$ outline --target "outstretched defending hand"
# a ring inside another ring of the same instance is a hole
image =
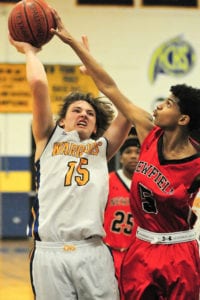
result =
[[[57,11],[53,8],[51,9],[54,16],[55,22],[56,20],[57,29],[51,28],[50,30],[52,34],[53,32],[53,34],[58,36],[63,42],[68,44],[70,43],[70,39],[72,38],[70,34],[66,29]]]
[[[50,32],[57,36],[65,43],[66,43],[70,45],[71,41],[72,43],[73,38],[67,30],[64,25],[58,13],[55,9],[52,8],[52,13],[54,14],[55,22],[56,20],[57,29],[51,28]],[[89,52],[89,44],[88,39],[86,35],[83,35],[82,38],[82,44]],[[88,75],[90,75],[86,67],[84,65],[80,67],[81,74],[82,73]]]

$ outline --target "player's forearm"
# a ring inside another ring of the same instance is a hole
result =
[[[90,53],[87,48],[87,45],[83,45],[72,36],[65,27],[60,17],[56,11],[52,10],[54,17],[56,21],[58,30],[56,30],[52,28],[51,32],[59,37],[62,41],[70,46],[81,60],[83,64],[84,64],[97,86],[100,91],[109,98],[115,94],[116,96],[118,93],[118,89],[115,82],[114,81],[111,77],[101,66],[96,60]],[[117,107],[118,101],[117,97],[113,97],[113,102]]]
[[[40,61],[36,55],[33,51],[30,50],[26,52],[26,72],[27,80],[30,86],[31,90],[32,90],[38,86],[41,85],[48,85],[48,83],[46,73],[43,65]]]
[[[87,48],[74,38],[64,27],[58,15],[56,13],[56,19],[58,23],[58,31],[53,30],[53,33],[57,35],[62,41],[70,46],[78,56],[87,69],[97,86],[100,91],[105,95],[114,103],[118,110],[122,112],[127,119],[135,125],[139,123],[144,123],[144,126],[149,128],[149,114],[142,109],[136,105],[131,101],[120,91],[115,82],[111,77],[101,66],[96,60],[90,53]]]
[[[136,106],[126,97],[124,95],[118,88],[115,82],[111,77],[101,66],[96,60],[90,53],[88,50],[83,47],[81,43],[72,38],[69,43],[69,44],[73,49],[79,57],[88,70],[91,76],[95,82],[99,90],[110,99],[123,114],[130,119],[130,112],[132,117],[132,114],[133,116],[135,110],[140,110],[140,108]]]
[[[93,79],[97,86],[100,91],[108,97],[109,89],[117,87],[114,81],[111,77],[101,66],[97,61],[90,53],[82,44],[72,37],[70,37],[70,38],[67,43],[68,43],[78,56],[89,72],[89,73]]]
[[[93,79],[99,90],[113,102],[120,111],[121,111],[127,118],[129,113],[127,112],[126,105],[128,105],[129,106],[131,102],[120,92],[115,82],[112,78],[101,66],[85,47],[79,42],[73,38],[71,37],[67,42],[79,57],[89,72],[90,75]]]
[[[33,50],[29,51],[26,51],[26,60],[27,80],[30,87],[31,92],[32,96],[32,108],[34,128],[39,128],[37,131],[37,136],[41,136],[53,127],[52,122],[52,116],[50,100],[49,93],[48,82],[45,70],[43,65],[40,61]]]

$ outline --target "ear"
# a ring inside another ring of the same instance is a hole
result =
[[[96,134],[97,132],[97,126],[95,124],[95,127],[93,131],[93,134]]]
[[[64,127],[64,120],[62,118],[59,122],[59,126],[62,127]]]
[[[188,125],[190,121],[190,117],[187,115],[181,115],[178,122],[179,125],[186,126]]]

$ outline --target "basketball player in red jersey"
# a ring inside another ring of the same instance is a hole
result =
[[[136,229],[130,206],[130,190],[132,177],[136,167],[138,161],[140,145],[134,127],[132,127],[128,137],[125,142],[120,149],[120,154],[119,161],[120,159],[121,168],[116,171],[111,172],[109,175],[109,190],[108,201],[106,207],[104,218],[104,227],[106,234],[104,241],[109,247],[112,253],[114,261],[116,276],[120,283],[120,271],[122,262],[125,254],[129,246],[131,241],[135,237]],[[123,298],[121,294],[121,299]]]
[[[136,237],[130,246],[123,262],[121,277],[121,281],[126,300],[199,300],[200,272],[199,247],[193,227],[197,217],[192,210],[192,205],[200,185],[200,157],[199,146],[190,136],[192,131],[200,129],[200,89],[194,88],[184,84],[172,86],[169,94],[164,101],[158,105],[154,112],[154,121],[150,114],[135,104],[124,95],[110,76],[92,56],[84,45],[76,40],[65,28],[58,14],[54,12],[58,27],[58,31],[52,30],[63,42],[68,44],[81,59],[101,92],[108,97],[136,128],[141,147],[139,161],[133,177],[131,192],[131,203],[132,211],[138,227]],[[83,43],[87,45],[87,38],[82,36]]]

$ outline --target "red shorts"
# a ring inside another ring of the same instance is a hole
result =
[[[175,244],[164,245],[160,244],[153,244],[136,238],[130,247],[124,258],[121,270],[121,280],[120,285],[126,300],[165,300],[199,300],[200,272],[200,266],[199,249],[197,241],[184,242]]]

